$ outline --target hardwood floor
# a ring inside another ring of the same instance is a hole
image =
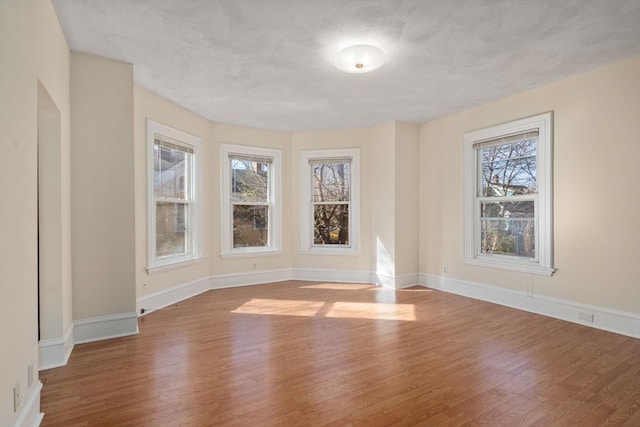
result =
[[[367,285],[343,285],[290,281],[281,283],[210,291],[170,308],[139,318],[140,335],[75,346],[67,366],[41,372],[43,426],[388,426],[396,425],[577,426],[640,426],[640,340],[420,287],[395,292]]]

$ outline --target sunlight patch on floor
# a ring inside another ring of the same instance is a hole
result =
[[[366,284],[347,284],[327,283],[318,284],[301,286],[299,288],[316,289],[320,289],[341,290],[356,290],[371,289],[375,289],[374,285]]]
[[[311,317],[316,315],[331,318],[355,318],[360,319],[383,320],[416,321],[415,306],[411,304],[373,303],[333,302],[298,300],[252,299],[231,312],[239,314],[295,316]]]
[[[289,300],[261,299],[252,299],[231,312],[233,313],[246,314],[280,315],[297,316],[314,316],[325,303],[321,301]]]
[[[335,302],[325,317],[336,318],[354,318],[378,320],[391,320],[416,321],[415,312],[415,306],[411,304],[366,303],[340,302]]]

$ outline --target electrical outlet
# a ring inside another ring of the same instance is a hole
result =
[[[444,266],[443,269],[443,273],[448,273],[448,266]]]
[[[32,363],[28,365],[27,380],[29,389],[32,386],[33,382],[33,363]]]
[[[14,413],[17,412],[17,411],[20,406],[20,384],[18,383],[14,386],[13,390],[14,404]]]

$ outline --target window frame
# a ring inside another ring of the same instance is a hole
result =
[[[360,255],[360,152],[359,148],[350,148],[346,149],[314,150],[301,151],[300,180],[301,185],[300,214],[300,250],[301,254],[325,255]],[[326,160],[342,160],[350,157],[351,163],[349,214],[349,245],[317,245],[313,244],[314,220],[313,211],[314,207],[312,174],[311,161]]]
[[[146,125],[147,173],[147,265],[146,269],[149,273],[181,264],[192,262],[202,258],[201,241],[200,237],[201,221],[201,151],[202,139],[195,136],[147,118]],[[157,212],[157,203],[171,201],[164,198],[156,198],[154,191],[154,149],[156,137],[164,137],[180,145],[193,151],[189,177],[185,181],[190,183],[192,188],[188,189],[189,199],[184,203],[189,205],[189,217],[184,219],[187,224],[187,233],[188,246],[186,253],[161,257],[157,257],[157,232],[156,228]]]
[[[553,202],[553,175],[553,112],[545,113],[466,133],[463,137],[464,166],[464,252],[462,260],[465,264],[509,270],[547,276],[554,274],[553,255]],[[537,190],[532,199],[534,203],[535,248],[536,254],[535,258],[529,258],[497,254],[481,254],[480,203],[486,198],[479,194],[478,186],[481,175],[479,155],[481,143],[526,132],[534,129],[539,132],[536,150],[536,178]]]
[[[221,241],[221,257],[232,257],[271,255],[281,254],[282,250],[281,224],[282,218],[281,209],[281,150],[277,149],[231,144],[220,144],[220,151],[221,172],[220,207]],[[256,205],[267,205],[269,209],[267,226],[269,246],[251,247],[233,247],[233,208],[234,204],[231,200],[232,181],[230,159],[234,155],[245,157],[271,158],[271,170],[269,174],[269,184],[268,192],[270,200],[266,203],[256,203]]]

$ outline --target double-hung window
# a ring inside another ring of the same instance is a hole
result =
[[[148,169],[148,269],[192,260],[198,257],[197,232],[198,218],[196,190],[197,186],[197,166],[196,161],[201,139],[156,122],[147,120],[147,131]]]
[[[546,275],[553,274],[552,251],[552,225],[551,192],[552,152],[551,113],[544,114],[465,134],[465,254],[464,261],[468,263]]]
[[[280,150],[224,144],[221,147],[222,168],[221,166],[222,180],[221,202],[222,210],[222,255],[251,254],[280,251],[280,156]]]
[[[347,149],[345,150],[308,151],[302,152],[302,197],[301,218],[302,224],[301,231],[302,251],[320,253],[343,252],[354,252],[358,250],[359,240],[358,214],[359,172],[359,153],[357,149]]]

